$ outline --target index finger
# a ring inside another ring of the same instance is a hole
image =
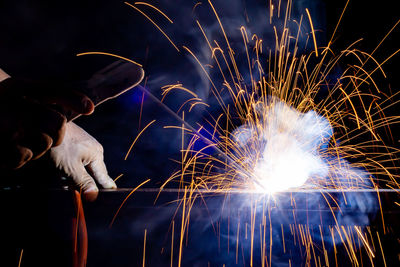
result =
[[[42,96],[42,101],[48,104],[51,104],[61,106],[65,114],[72,113],[76,113],[80,114],[87,115],[91,114],[94,110],[94,104],[89,97],[82,93],[76,90],[60,90],[54,93],[47,96]]]

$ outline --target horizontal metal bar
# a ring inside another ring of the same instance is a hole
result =
[[[297,189],[299,190],[294,190],[278,192],[271,194],[274,195],[296,193],[400,193],[400,189]],[[194,191],[198,193],[213,194],[225,194],[229,193],[238,194],[245,194],[264,195],[268,193],[254,191],[252,190],[242,190],[238,189],[230,190],[215,190],[197,189]],[[141,188],[136,190],[138,192],[143,192],[156,193],[160,192],[175,193],[180,193],[184,192],[184,189],[172,188],[166,188],[162,189],[158,188]],[[118,188],[114,189],[99,189],[100,193],[117,192],[131,192],[135,188]],[[42,189],[44,191],[67,191],[72,189],[66,187],[61,188]],[[0,188],[0,192],[3,191],[19,191],[20,189],[8,188]],[[40,189],[36,188],[31,190],[40,191]],[[21,189],[22,190],[26,191],[26,189]]]
[[[319,189],[298,189],[300,190],[295,190],[279,192],[273,194],[304,193],[339,193],[344,192],[377,193],[400,193],[400,188],[399,190],[391,189],[331,189],[327,190]],[[213,190],[197,189],[196,192],[200,193],[223,194],[231,193],[252,194],[258,194],[262,195],[266,193],[249,190]],[[136,190],[139,192],[153,192],[151,193],[159,192],[180,193],[184,191],[184,189],[180,189],[170,188],[166,189],[152,188],[142,188]],[[116,189],[100,189],[100,192],[130,192],[135,188],[118,188]]]

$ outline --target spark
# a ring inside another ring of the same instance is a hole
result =
[[[163,86],[161,89],[163,90],[162,94],[163,98],[162,97],[161,102],[163,102],[165,98],[165,96],[167,96],[169,92],[173,90],[176,91],[178,89],[188,93],[194,97],[195,98],[201,100],[198,96],[198,95],[193,92],[190,90],[184,87],[180,84],[175,84],[171,85]],[[177,113],[179,113],[178,111]]]
[[[18,266],[19,267],[21,266],[23,253],[23,249],[21,249],[20,255],[19,259]]]
[[[146,245],[147,233],[147,229],[145,229],[144,234],[143,249],[142,263],[142,267],[145,267],[146,249]]]
[[[396,51],[380,62],[372,56],[400,22],[395,24],[370,55],[356,48],[360,40],[355,41],[337,54],[331,46],[348,5],[347,1],[329,41],[326,47],[318,47],[314,26],[309,10],[305,9],[311,31],[306,37],[313,42],[314,50],[308,54],[301,54],[300,39],[302,35],[303,15],[298,22],[291,19],[292,1],[287,1],[283,27],[272,26],[276,46],[263,52],[263,40],[255,34],[249,34],[245,26],[239,28],[245,53],[244,57],[245,65],[239,67],[236,60],[240,55],[235,53],[217,10],[210,0],[209,4],[223,40],[222,44],[208,36],[200,21],[195,20],[210,55],[209,62],[204,63],[189,46],[181,46],[199,67],[204,78],[209,81],[211,91],[222,112],[205,119],[206,123],[193,126],[185,121],[185,113],[197,105],[211,106],[192,91],[180,83],[163,86],[160,100],[143,87],[138,87],[179,122],[179,126],[167,125],[166,129],[180,129],[182,135],[179,164],[180,168],[164,181],[157,192],[173,192],[165,186],[175,181],[179,186],[177,190],[181,219],[180,230],[175,231],[175,223],[172,219],[171,256],[171,267],[173,263],[174,235],[178,231],[178,266],[182,265],[184,241],[189,242],[189,226],[192,207],[197,199],[202,199],[205,194],[223,194],[228,200],[231,194],[240,193],[250,210],[249,220],[242,220],[238,211],[238,225],[231,228],[228,216],[228,255],[230,239],[235,239],[235,260],[238,264],[241,247],[244,264],[243,242],[249,245],[249,265],[254,266],[257,258],[256,245],[260,241],[261,266],[273,266],[273,220],[271,211],[280,194],[290,190],[293,222],[288,223],[288,229],[280,223],[281,240],[284,254],[288,252],[290,241],[296,245],[308,265],[330,265],[328,250],[333,247],[333,257],[337,267],[338,263],[339,244],[346,252],[349,262],[354,266],[362,265],[361,247],[365,247],[365,251],[373,266],[377,251],[370,228],[363,225],[350,226],[341,224],[340,217],[344,209],[354,201],[346,193],[363,194],[373,194],[378,198],[375,204],[380,211],[384,235],[386,230],[379,192],[399,188],[396,166],[400,149],[386,145],[384,140],[392,124],[400,122],[400,116],[386,116],[387,110],[400,102],[393,97],[384,95],[374,77],[378,73],[387,78],[382,66],[400,51]],[[321,200],[325,202],[332,225],[323,225],[324,218],[320,215],[319,233],[315,236],[312,219],[308,215],[308,207],[301,207],[307,211],[307,224],[299,222],[295,211],[300,204],[292,193],[320,193]],[[164,104],[165,98],[174,91],[181,91],[188,95],[176,113]],[[281,16],[281,0],[277,5],[271,0],[269,4],[269,19],[271,26],[276,15]],[[144,16],[179,50],[165,32],[147,15],[133,5],[125,2]],[[211,224],[218,236],[218,248],[221,250],[222,220],[218,220]],[[347,60],[352,60],[339,77],[331,78],[336,66]],[[134,5],[143,5],[151,7],[172,22],[161,10],[147,3],[137,1]],[[116,213],[110,226],[129,196],[149,179],[131,191]],[[135,139],[126,155],[125,160],[140,135],[153,121],[144,128]],[[376,232],[385,267],[386,261],[378,232]],[[201,139],[205,144],[199,149],[194,148]],[[229,229],[236,229],[235,238],[230,237]],[[220,208],[222,214],[226,204],[230,208],[227,199]],[[220,76],[221,84],[213,77],[212,72]],[[240,73],[240,67],[247,68],[245,75]],[[290,26],[295,24],[298,30],[293,31]],[[290,257],[289,265],[297,264]],[[323,98],[319,99],[322,91],[326,91]],[[243,77],[250,77],[249,83]],[[257,225],[261,213],[261,223]],[[195,4],[193,12],[200,3]],[[212,147],[213,153],[207,152]]]
[[[227,89],[234,103],[235,115],[240,118],[242,125],[232,132],[228,131],[231,120],[231,106],[225,103],[216,83],[194,52],[188,47],[182,46],[195,60],[210,83],[212,91],[223,111],[213,122],[210,141],[233,161],[228,163],[214,157],[192,149],[198,138],[196,129],[187,130],[182,127],[182,137],[187,134],[192,135],[186,148],[182,148],[181,172],[173,175],[163,184],[162,188],[179,176],[181,185],[185,185],[183,203],[189,202],[188,192],[214,191],[227,194],[240,190],[270,194],[296,188],[304,193],[308,190],[319,190],[331,210],[335,225],[332,229],[332,241],[335,245],[338,240],[343,244],[352,263],[357,266],[359,262],[356,252],[355,236],[367,249],[370,256],[374,257],[374,253],[361,232],[362,227],[355,227],[356,236],[348,228],[340,226],[335,214],[335,210],[340,210],[340,203],[323,190],[337,190],[343,193],[343,201],[347,202],[344,192],[369,191],[374,192],[377,179],[372,176],[385,174],[396,183],[397,176],[389,172],[390,168],[385,166],[385,160],[376,160],[377,157],[387,157],[391,154],[364,153],[371,147],[391,149],[385,145],[377,130],[399,120],[399,116],[376,118],[385,109],[380,107],[385,101],[376,102],[381,98],[371,92],[364,93],[361,86],[372,84],[379,95],[381,92],[372,75],[379,70],[386,77],[381,66],[399,52],[396,51],[380,63],[372,55],[352,48],[356,41],[336,57],[330,47],[348,4],[347,2],[327,47],[319,54],[314,28],[309,10],[305,10],[309,21],[314,47],[314,54],[297,56],[299,35],[302,19],[297,24],[299,29],[295,37],[291,36],[286,24],[290,19],[291,1],[288,1],[285,18],[285,27],[280,37],[276,26],[274,30],[276,43],[276,51],[269,51],[269,68],[266,73],[260,66],[262,51],[262,40],[255,35],[251,37],[256,55],[256,66],[260,75],[259,81],[255,80],[248,47],[249,39],[244,25],[240,28],[248,66],[251,85],[251,90],[238,83],[240,76],[232,48],[219,16],[213,4],[209,1],[210,6],[218,23],[227,46],[229,58],[225,57],[223,49],[215,40],[210,40],[198,20],[196,22],[223,79],[223,86]],[[351,66],[335,81],[326,98],[319,102],[314,101],[322,85],[329,85],[327,78],[335,66],[342,58],[352,56],[360,63]],[[313,258],[316,265],[321,261],[316,256],[310,227],[300,226],[292,233],[305,248],[308,262]],[[254,262],[253,251],[255,235],[255,227],[256,201],[252,206],[250,229],[250,266]],[[351,145],[352,140],[368,133],[372,134],[373,140]],[[184,90],[182,84],[168,86],[162,97],[174,90]],[[324,237],[320,226],[325,263],[329,263]],[[238,224],[236,242],[236,263],[238,258],[240,224]],[[354,157],[365,158],[361,163],[349,163],[348,159]],[[371,70],[364,69],[369,59],[375,64],[375,68]],[[310,68],[309,61],[315,58],[320,58],[314,69]],[[271,266],[272,250],[271,238],[269,258],[266,263]],[[350,129],[347,123],[348,119],[356,124],[356,128]],[[295,39],[295,47],[289,50],[289,41]],[[221,62],[227,67],[228,76],[225,76]],[[274,12],[270,1],[271,21]],[[226,117],[226,126],[222,125],[222,117]],[[373,99],[368,107],[365,99]],[[188,182],[183,184],[183,177],[189,178]],[[307,131],[302,139],[301,129]],[[265,243],[260,236],[261,249]],[[231,84],[224,78],[231,76]],[[314,130],[315,137],[307,136]],[[195,99],[188,99],[179,110],[187,103]],[[330,205],[330,199],[334,202],[334,206]],[[285,241],[282,227],[282,240]],[[182,210],[184,216],[190,216]],[[260,224],[260,235],[263,230]],[[287,167],[289,161],[292,167]]]
[[[131,190],[131,191],[123,201],[116,212],[109,226],[109,228],[111,228],[115,221],[121,209],[125,203],[134,192],[145,184],[151,180],[149,179],[147,179],[138,185],[138,186]]]
[[[121,174],[117,176],[114,180],[114,182],[115,182],[120,179],[123,175],[124,174]]]
[[[132,63],[139,66],[139,67],[143,67],[142,65],[128,58],[120,56],[115,54],[104,52],[97,52],[93,51],[95,52],[85,52],[77,54],[77,56],[92,55],[105,55],[115,57]]]
[[[312,21],[311,16],[309,12],[308,8],[304,9],[306,10],[307,15],[309,19],[310,24],[312,32],[313,40],[315,49],[316,57],[318,57],[318,53],[317,44],[316,40],[314,27]]]
[[[128,160],[127,159],[134,145],[142,134],[144,133],[147,128],[151,126],[156,120],[154,120],[149,123],[141,130],[132,143],[126,155],[125,156],[124,160]]]
[[[143,5],[148,6],[152,8],[158,12],[164,17],[172,24],[173,24],[173,21],[162,11],[158,8],[153,5],[150,4],[145,2],[136,2],[133,4],[138,5]]]
[[[139,9],[133,5],[127,2],[124,2],[124,3],[137,11],[145,17],[161,32],[173,46],[178,52],[180,52],[179,48],[176,45],[166,33],[158,26],[156,22],[149,17],[149,16]]]
[[[364,237],[360,229],[359,229],[360,227],[355,226],[354,228],[357,232],[358,235],[361,239],[363,243],[366,247],[368,249],[369,253],[372,257],[373,259],[375,256],[370,246],[367,241]]]
[[[170,267],[173,267],[173,262],[174,246],[174,239],[175,223],[173,219],[172,222],[172,227],[171,242],[171,256]]]
[[[382,247],[382,246],[379,234],[380,233],[376,232],[377,235],[380,248],[380,251],[381,249],[384,265],[385,267],[387,266],[386,263],[386,261],[383,248]]]
[[[187,198],[186,197],[187,191],[187,187],[185,187],[184,191],[183,202],[182,213],[181,226],[180,241],[179,246],[179,250],[178,267],[182,266],[181,265],[182,255],[183,244],[183,241],[185,229],[185,220],[186,202]]]

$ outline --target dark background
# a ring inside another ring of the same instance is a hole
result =
[[[113,53],[130,58],[143,64],[147,77],[146,87],[160,99],[161,86],[179,81],[212,104],[213,100],[209,93],[209,85],[199,74],[198,70],[185,52],[178,53],[157,29],[139,13],[119,1],[6,1],[0,1],[0,67],[12,76],[54,82],[56,91],[57,85],[82,80],[113,60],[103,56],[76,57],[77,52],[100,51]],[[134,187],[147,178],[152,178],[149,187],[160,185],[179,166],[170,159],[180,159],[181,131],[162,128],[167,125],[181,125],[160,107],[145,96],[141,122],[139,118],[142,93],[136,89],[97,108],[92,116],[78,119],[77,123],[100,141],[105,149],[105,160],[111,177],[124,174],[117,183],[119,187]],[[337,31],[333,47],[340,51],[358,39],[363,38],[357,47],[370,53],[400,17],[396,4],[392,1],[352,0]],[[2,199],[8,207],[5,212],[14,228],[1,228],[15,238],[14,231],[21,225],[30,225],[29,229],[38,229],[35,238],[53,234],[49,242],[64,240],[67,233],[61,232],[68,228],[62,220],[73,216],[73,209],[68,201],[60,200],[60,196],[50,196],[37,192],[24,197],[4,195]],[[192,12],[195,1],[151,1],[176,21],[172,26],[150,8],[142,8],[161,25],[180,48],[184,44],[192,49],[204,60],[207,54],[202,54],[203,40],[194,20],[199,19],[210,35],[222,42],[218,34],[214,17],[205,2]],[[238,27],[244,24],[253,32],[261,34],[264,38],[266,47],[273,47],[274,41],[267,19],[266,1],[222,1],[212,1],[221,17],[233,46],[240,50],[241,41]],[[293,14],[299,17],[307,6],[311,11],[319,45],[324,46],[330,38],[345,5],[345,1],[304,0],[295,2]],[[12,181],[13,185],[27,183],[30,188],[39,188],[50,167],[34,162],[22,170],[22,179]],[[89,204],[89,222],[93,227],[99,224],[94,218],[105,221],[123,199],[123,195],[112,199],[112,204],[101,198],[98,206]],[[400,82],[397,72],[400,60],[396,55],[384,67],[389,79],[376,78],[385,93],[398,92]],[[395,29],[375,55],[380,62],[399,49],[400,29]],[[139,131],[154,118],[158,121],[141,137],[126,162],[124,158],[131,143]],[[186,115],[187,121],[193,124],[207,114],[204,109],[199,108]],[[173,94],[167,98],[166,104],[176,111],[185,95]],[[111,241],[113,237],[109,232],[105,243],[122,246],[126,240],[124,234],[116,230],[119,239]],[[92,266],[96,266],[95,258],[105,259],[104,255],[91,254]],[[16,236],[23,239],[31,235],[27,229]],[[101,253],[110,248],[97,239]],[[69,255],[59,246],[58,253],[53,258]],[[128,255],[130,247],[124,247],[119,255]],[[397,108],[392,108],[389,115],[397,115]],[[58,201],[48,204],[48,197]],[[47,224],[42,224],[44,219],[51,227],[46,230]],[[134,237],[142,239],[142,233]],[[23,209],[14,209],[21,204]],[[126,222],[131,218],[126,213]],[[93,235],[100,240],[102,235]]]

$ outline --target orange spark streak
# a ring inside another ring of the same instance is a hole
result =
[[[163,90],[162,94],[163,96],[161,100],[161,102],[163,102],[166,96],[170,91],[174,90],[178,90],[178,89],[186,92],[190,94],[195,98],[200,99],[197,94],[188,89],[183,87],[182,84],[176,84],[172,85],[164,86],[161,88]]]
[[[147,128],[157,120],[154,120],[152,121],[144,127],[136,137],[132,143],[124,159],[125,160],[127,160],[128,156],[130,153],[134,145],[138,139]]]
[[[171,256],[170,267],[173,267],[173,256],[174,240],[174,232],[175,224],[173,219],[172,224],[172,228],[171,243]]]
[[[179,53],[180,51],[178,47],[175,44],[165,32],[152,20],[149,16],[139,9],[133,5],[127,2],[123,2],[127,5],[133,8],[143,15],[144,16],[160,31],[168,40],[174,47]]]
[[[330,40],[328,43],[328,47],[330,47],[332,42],[334,38],[341,21],[342,21],[343,16],[345,12],[350,1],[351,0],[347,0],[347,1],[338,21],[338,23],[337,23]]]
[[[23,253],[23,249],[21,249],[20,257],[19,260],[18,267],[22,266],[21,265]]]
[[[138,5],[143,5],[148,6],[152,8],[158,12],[163,16],[172,24],[173,24],[173,21],[162,11],[158,8],[148,3],[144,2],[136,2],[133,4]]]
[[[356,226],[354,227],[358,235],[361,239],[363,243],[367,248],[369,252],[370,255],[374,258],[375,256],[369,244],[368,243],[368,242],[364,237],[359,228],[359,227]]]
[[[181,267],[182,253],[183,245],[183,241],[185,229],[185,219],[186,201],[187,188],[185,185],[183,200],[182,215],[181,228],[180,241],[179,250],[178,267]]]
[[[144,236],[143,251],[143,256],[142,267],[145,267],[145,263],[146,247],[147,231],[147,230],[146,228],[144,232]]]
[[[381,242],[380,237],[378,232],[376,232],[378,239],[379,244],[381,252],[382,252],[382,256],[384,264],[385,267],[387,266],[386,263],[386,261],[384,253]]]
[[[120,56],[115,54],[103,52],[85,52],[77,54],[77,56],[90,55],[105,55],[114,57],[125,60],[126,61],[130,62],[141,67],[142,67],[142,65],[132,60],[125,57]]]
[[[138,189],[145,184],[151,180],[152,179],[148,179],[146,180],[133,189],[127,196],[122,203],[115,214],[109,226],[109,228],[111,228],[114,222],[122,207],[131,195]]]
[[[117,176],[114,180],[114,182],[115,182],[123,176],[123,174],[121,174]]]
[[[145,92],[142,92],[142,95],[140,107],[139,117],[138,130],[140,130],[141,126],[142,117],[143,113],[143,109],[145,94]]]
[[[310,24],[312,31],[312,33],[314,44],[315,49],[316,57],[318,57],[318,52],[316,39],[315,32],[312,21],[311,16],[309,12],[308,8],[306,8],[306,12],[309,19]]]

